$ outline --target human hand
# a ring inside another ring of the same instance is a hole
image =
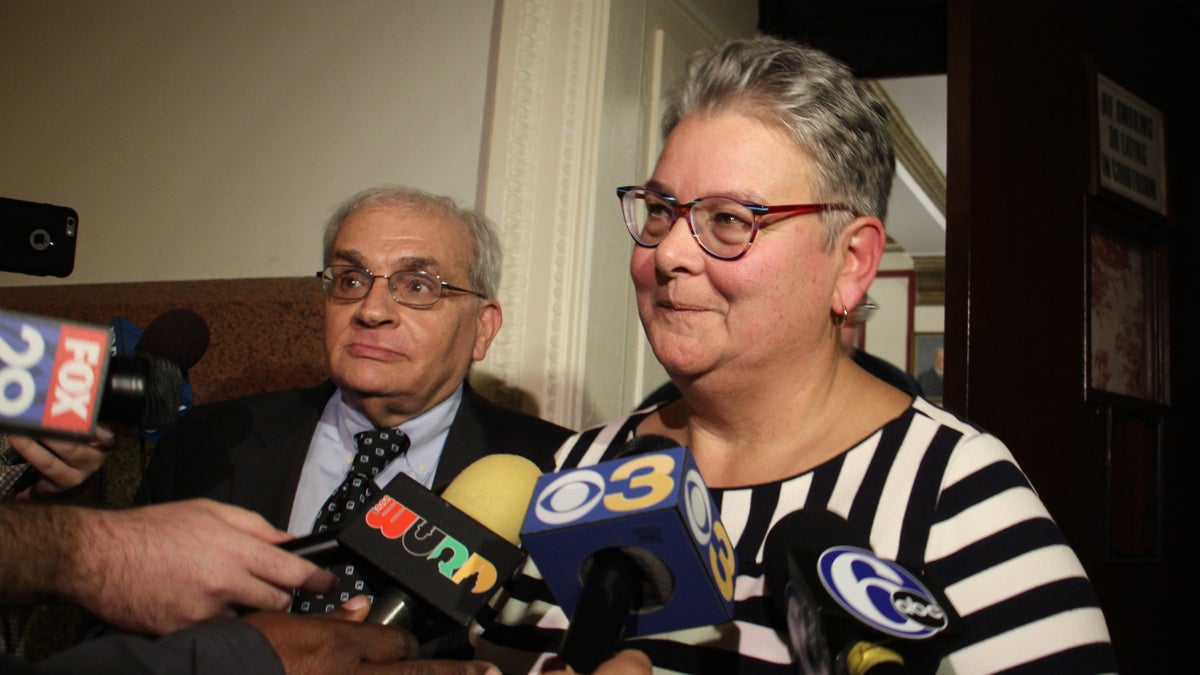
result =
[[[402,629],[363,622],[369,611],[369,604],[365,596],[356,596],[336,610],[324,615],[300,615],[277,612],[256,612],[242,618],[265,635],[289,675],[316,675],[322,673],[381,673],[419,675],[499,675],[499,670],[487,663],[459,661],[411,660],[417,653],[418,644],[411,632]]]
[[[322,593],[335,587],[335,575],[274,545],[292,538],[286,533],[277,530],[258,514],[230,505],[200,499],[113,511],[84,511],[78,534],[79,542],[62,581],[63,596],[124,630],[163,635],[218,616],[233,616],[238,608],[283,610],[290,604],[294,587]]]
[[[16,434],[7,435],[10,445],[39,475],[39,480],[26,492],[30,496],[57,496],[79,487],[103,465],[114,442],[114,434],[106,425],[98,425],[95,438],[85,441],[79,441],[43,438],[38,439]]]
[[[654,670],[651,661],[643,652],[632,649],[626,649],[619,652],[601,664],[591,675],[649,675]],[[553,675],[557,673],[574,674],[574,670],[559,658],[555,656],[542,671],[543,675]]]

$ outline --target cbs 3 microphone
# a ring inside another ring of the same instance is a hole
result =
[[[558,655],[577,672],[588,673],[612,655],[623,638],[728,622],[732,617],[736,561],[733,547],[715,505],[689,451],[669,439],[645,452],[632,443],[618,458],[591,466],[544,475],[538,480],[520,537],[556,600],[571,621]]]

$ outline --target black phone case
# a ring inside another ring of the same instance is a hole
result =
[[[41,276],[67,277],[74,269],[78,222],[78,216],[75,210],[68,207],[24,201],[0,197],[0,271],[13,272]]]

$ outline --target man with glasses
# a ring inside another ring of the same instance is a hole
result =
[[[324,268],[319,274],[326,299],[324,337],[331,381],[315,388],[262,394],[193,409],[158,445],[139,493],[140,501],[157,502],[203,496],[258,511],[274,525],[298,536],[330,526],[325,518],[337,492],[349,484],[363,433],[383,431],[392,457],[385,466],[373,468],[373,485],[384,486],[402,472],[439,494],[465,467],[487,454],[504,453],[523,455],[545,470],[552,465],[552,453],[571,432],[536,417],[494,405],[472,389],[466,379],[472,363],[483,359],[503,320],[497,294],[502,252],[492,224],[478,212],[459,208],[452,200],[406,187],[388,186],[363,191],[338,207],[324,230]],[[338,595],[298,602],[294,610],[322,612],[357,593],[351,584]]]

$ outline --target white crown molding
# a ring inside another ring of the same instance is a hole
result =
[[[577,426],[580,416],[586,301],[596,162],[609,2],[521,0],[502,2],[496,60],[495,97],[485,164],[486,179],[481,206],[499,224],[505,253],[501,296],[506,322],[478,370],[488,395],[565,425]]]

